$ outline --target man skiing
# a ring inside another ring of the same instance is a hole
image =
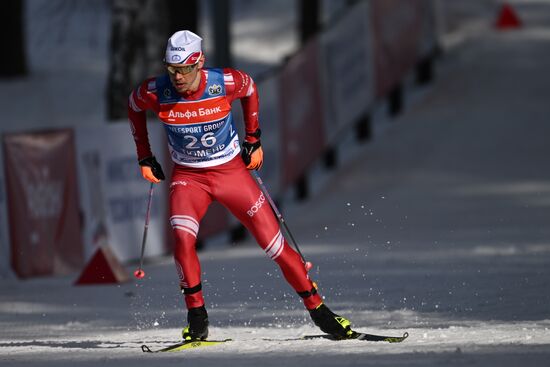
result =
[[[308,274],[298,253],[291,248],[281,233],[277,220],[262,193],[248,171],[261,169],[263,161],[258,114],[258,95],[253,79],[244,72],[230,68],[218,69],[204,68],[205,59],[201,46],[202,38],[189,31],[178,31],[169,38],[164,57],[166,74],[145,80],[129,97],[128,114],[143,178],[156,184],[165,179],[162,168],[155,158],[149,144],[146,123],[146,110],[153,110],[162,122],[167,133],[169,149],[174,165],[169,191],[170,209],[170,221],[175,239],[174,257],[182,291],[188,311],[187,324],[182,333],[184,340],[205,340],[208,335],[208,318],[201,283],[201,269],[195,246],[201,220],[211,202],[216,200],[229,209],[252,234],[262,249],[279,265],[286,280],[302,299],[314,322],[322,331],[340,339],[352,336],[350,321],[333,313],[323,302]],[[231,103],[237,99],[241,100],[245,126],[245,137],[241,148],[231,112]]]

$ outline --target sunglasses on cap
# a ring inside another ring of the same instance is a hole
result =
[[[197,62],[196,64],[190,65],[177,66],[169,65],[167,63],[166,67],[167,71],[172,75],[176,75],[178,72],[180,75],[184,75],[189,73],[193,71],[197,65],[199,63]]]

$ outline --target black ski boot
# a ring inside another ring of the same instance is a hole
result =
[[[205,340],[208,336],[208,317],[207,312],[204,305],[203,306],[189,309],[187,319],[189,325],[182,330],[182,336],[184,340]]]
[[[351,325],[350,321],[334,313],[323,303],[315,309],[309,311],[310,315],[316,326],[317,326],[324,332],[331,335],[337,339],[347,339],[352,337],[354,333],[351,329]]]

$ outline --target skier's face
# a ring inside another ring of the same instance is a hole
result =
[[[200,82],[200,71],[204,64],[204,56],[202,56],[196,64],[192,65],[186,65],[184,66],[176,64],[166,64],[167,71],[170,79],[174,87],[179,93],[192,92],[197,90]]]

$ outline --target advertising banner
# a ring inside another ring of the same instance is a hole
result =
[[[376,93],[378,97],[383,97],[395,87],[400,80],[415,66],[418,56],[419,41],[422,33],[422,1],[378,0],[371,0],[370,5],[370,18],[373,28],[375,50],[376,76]]]
[[[91,257],[99,245],[108,245],[113,251],[119,261],[135,260],[140,257],[141,246],[149,188],[149,183],[142,178],[137,161],[136,150],[129,124],[120,122],[96,127],[84,127],[76,129],[77,154],[79,171],[81,203],[83,210],[85,252],[86,260]],[[168,246],[167,239],[167,188],[169,180],[154,185],[154,189],[145,255],[156,256],[164,254]],[[158,161],[163,162],[167,150],[164,131],[161,124],[157,122],[148,124],[149,140],[153,151]],[[171,168],[164,164],[163,166],[166,176],[170,178]]]
[[[12,268],[19,277],[24,278],[36,276],[66,274],[79,270],[83,264],[83,246],[81,236],[81,225],[78,201],[78,193],[73,132],[69,130],[4,135],[3,139],[10,231]]]
[[[280,146],[282,163],[281,182],[283,187],[289,186],[301,176],[326,147],[323,119],[323,112],[320,77],[318,39],[313,39],[299,53],[290,59],[280,74],[280,106],[281,116],[280,122],[281,130]]]
[[[367,111],[374,101],[374,64],[372,36],[368,21],[369,17],[369,2],[360,2],[337,20],[337,23],[327,30],[321,37],[323,69],[324,94],[325,98],[324,104],[326,113],[325,128],[327,138],[331,143],[335,139],[339,132],[355,123]]]

